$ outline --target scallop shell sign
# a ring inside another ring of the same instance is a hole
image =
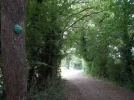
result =
[[[18,34],[22,34],[22,27],[17,24],[14,26],[14,31]]]

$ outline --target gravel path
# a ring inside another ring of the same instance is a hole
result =
[[[72,71],[74,70],[65,72],[64,73],[63,77],[67,79],[66,86],[66,92],[65,92],[67,95],[67,99],[70,100],[134,100],[134,92],[129,91],[126,89],[125,88],[113,85],[111,82],[107,82],[100,80],[99,80],[95,78],[89,78],[81,74],[83,73],[79,71]]]

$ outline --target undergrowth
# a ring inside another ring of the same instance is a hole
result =
[[[107,79],[109,78],[102,77],[94,76],[88,73],[85,73],[83,74],[89,77],[94,77],[101,80],[108,82],[111,82],[115,85],[127,88],[129,90],[134,91],[134,85],[131,81],[125,82],[118,81]]]
[[[28,100],[65,100],[64,97],[64,87],[63,80],[59,79],[58,80],[56,79],[51,80],[53,79],[49,80],[48,86],[42,91],[38,91],[38,89],[35,89],[39,87],[37,86],[36,88],[36,86],[30,90],[29,94],[28,95]]]

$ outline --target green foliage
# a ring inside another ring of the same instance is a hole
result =
[[[134,92],[134,84],[130,81],[127,82],[127,84],[126,82],[124,87],[128,88],[129,90],[133,90]]]
[[[134,42],[134,10],[133,12],[134,5],[134,1],[132,0],[83,0],[83,2],[79,1],[71,0],[53,0],[55,1],[47,0],[43,2],[39,2],[38,0],[28,0],[27,16],[26,35],[27,61],[29,76],[28,75],[29,91],[29,98],[36,100],[62,100],[63,94],[62,86],[60,86],[58,81],[55,78],[59,77],[60,68],[60,63],[62,58],[67,58],[67,63],[68,67],[71,60],[70,56],[68,52],[71,48],[75,48],[75,54],[78,57],[83,58],[86,63],[84,67],[86,73],[90,74],[93,76],[106,78],[121,84],[123,86],[125,86],[130,89],[134,89],[134,57],[131,50],[134,46],[133,44]],[[74,63],[76,68],[81,68],[81,62],[78,61]],[[0,73],[1,76],[1,70]]]
[[[74,69],[78,70],[82,70],[82,63],[80,62],[76,63],[74,63]]]
[[[64,83],[62,79],[62,81],[58,79],[50,79],[49,82],[48,86],[42,91],[38,91],[40,92],[34,90],[38,90],[36,89],[31,88],[31,90],[28,96],[29,99],[27,100],[32,100],[30,99],[35,100],[64,100],[64,84],[63,86]],[[38,86],[34,86],[34,88],[38,88]]]
[[[108,64],[107,68],[108,66],[107,70],[108,78],[109,79],[113,81],[119,81],[117,80],[121,79],[122,65],[120,64],[114,64],[113,61],[109,61]]]
[[[4,84],[4,81],[2,76],[0,76],[0,99],[3,100],[5,99],[5,94],[6,88]]]
[[[64,100],[63,87],[60,82],[57,81],[60,81],[55,79],[60,77],[60,64],[61,60],[63,57],[61,50],[63,46],[63,36],[66,29],[69,25],[68,24],[70,23],[69,18],[71,12],[72,14],[72,7],[71,9],[72,1],[68,0],[56,0],[54,1],[46,0],[42,2],[39,2],[39,0],[29,0],[28,5],[27,14],[26,41],[27,55],[28,75],[28,84],[29,98],[27,99],[40,100]]]
[[[134,57],[132,53],[132,49],[134,46],[133,44],[134,40],[133,41],[134,35],[134,29],[132,28],[134,24],[134,15],[133,17],[134,12],[132,10],[134,6],[133,4],[134,2],[130,0],[131,1],[125,0],[119,1],[108,0],[110,1],[104,0],[96,0],[94,1],[89,1],[89,3],[85,3],[84,5],[75,5],[75,11],[78,12],[82,10],[79,14],[77,12],[76,16],[72,16],[72,20],[75,24],[70,28],[73,29],[69,31],[69,33],[65,39],[65,43],[67,46],[67,48],[75,48],[76,50],[76,54],[84,59],[88,65],[88,66],[85,67],[87,72],[92,75],[94,76],[101,77],[109,79],[118,83],[122,83],[122,86],[128,85],[125,87],[133,88],[134,82],[134,62]],[[90,9],[83,10],[85,8],[92,8]],[[87,13],[91,13],[88,17]],[[86,16],[87,17],[82,17],[82,16]]]
[[[63,38],[64,27],[66,23],[64,21],[70,11],[70,3],[71,2],[67,1],[56,0],[53,2],[49,0],[45,0],[45,2],[39,3],[38,1],[34,0],[29,0],[28,5],[28,9],[27,28],[27,33],[26,40],[28,65],[29,69],[29,83],[33,78],[37,78],[37,80],[39,83],[45,78],[46,80],[48,76],[57,76],[59,73],[59,69],[60,61],[62,57],[61,51]],[[40,64],[35,64],[36,62],[40,62]],[[38,74],[38,77],[36,77],[35,73],[36,74]]]

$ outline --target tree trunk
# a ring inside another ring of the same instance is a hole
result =
[[[1,59],[1,3],[3,3],[0,1],[0,59]],[[1,68],[1,67],[0,67]],[[1,70],[1,69],[0,69]]]
[[[27,81],[26,77],[27,73],[26,66],[26,61],[25,42],[25,28],[26,10],[26,1],[28,0],[2,0],[2,11],[1,30],[1,35],[2,61],[3,62],[2,69],[3,74],[6,87],[6,100],[26,100],[27,85]],[[21,26],[23,30],[22,34],[16,34],[14,31],[14,26],[17,24]]]

